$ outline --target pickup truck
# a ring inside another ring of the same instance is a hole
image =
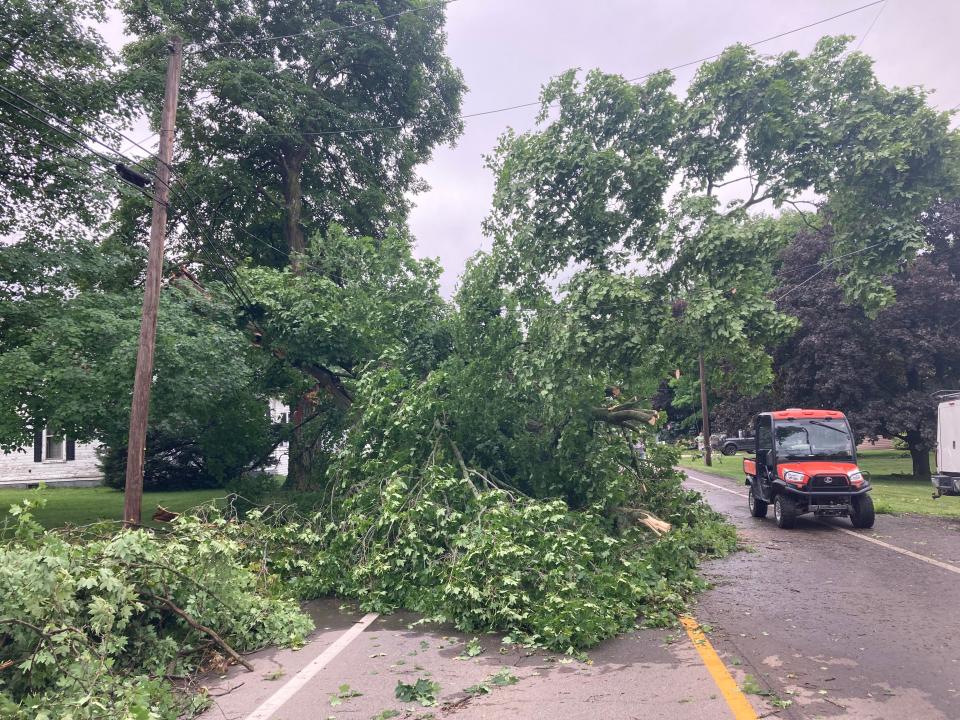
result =
[[[735,455],[737,452],[742,451],[753,453],[755,449],[755,438],[751,437],[724,437],[720,442],[720,449],[723,454],[727,456]]]
[[[843,413],[833,410],[789,409],[758,414],[755,421],[756,439],[756,459],[744,459],[745,484],[749,486],[748,503],[751,516],[758,518],[766,517],[769,504],[773,504],[777,526],[785,529],[794,527],[798,516],[809,513],[819,516],[848,516],[856,529],[873,527],[875,517],[869,480],[858,467],[853,433]]]

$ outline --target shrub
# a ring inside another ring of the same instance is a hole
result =
[[[116,526],[104,524],[81,530],[43,531],[31,518],[28,506],[14,506],[15,525],[7,528],[13,538],[0,549],[0,668],[0,716],[11,720],[113,718],[143,720],[172,720],[204,701],[176,693],[167,677],[183,676],[201,668],[222,666],[230,659],[230,648],[241,652],[272,644],[295,645],[303,642],[313,625],[284,587],[252,561],[241,526],[222,517],[186,515],[177,520],[170,532],[116,531]],[[215,629],[225,646],[200,627]]]

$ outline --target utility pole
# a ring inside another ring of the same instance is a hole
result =
[[[170,52],[166,77],[160,132],[147,270],[131,411],[125,484],[123,521],[128,527],[140,525],[141,520],[145,445],[153,369],[157,319],[161,285],[169,193],[170,167],[173,153],[174,135],[182,55],[182,39],[174,36],[168,45]]]
[[[712,466],[712,451],[710,443],[710,434],[709,411],[707,395],[707,386],[704,357],[702,351],[699,356],[700,387],[702,415],[702,429],[704,440],[704,455],[705,465],[709,467]]]

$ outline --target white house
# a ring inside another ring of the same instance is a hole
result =
[[[0,487],[27,488],[36,486],[42,482],[49,486],[60,486],[87,487],[101,484],[103,477],[98,464],[97,443],[78,443],[66,436],[54,434],[45,430],[35,434],[33,447],[25,447],[11,453],[0,453]],[[265,468],[266,473],[286,475],[288,470],[289,443],[282,443],[274,452],[273,457],[276,463]],[[277,400],[270,400],[269,411],[273,422],[287,423],[289,409]]]
[[[32,487],[42,482],[52,486],[92,486],[101,484],[102,475],[99,469],[95,444],[78,444],[68,437],[52,434],[45,430],[36,434],[33,447],[22,448],[10,453],[0,453],[0,487]]]

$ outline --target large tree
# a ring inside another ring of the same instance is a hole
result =
[[[494,208],[485,226],[494,239],[504,281],[533,296],[548,297],[561,277],[584,271],[604,275],[607,283],[641,285],[655,331],[634,331],[621,337],[626,344],[635,335],[648,338],[643,362],[659,359],[661,378],[678,367],[690,374],[700,353],[706,354],[712,379],[753,392],[772,380],[768,347],[788,335],[795,323],[767,295],[774,285],[773,258],[790,237],[777,222],[757,216],[762,209],[803,208],[817,195],[834,200],[832,253],[848,257],[843,285],[848,297],[875,309],[892,298],[882,276],[924,244],[919,214],[938,194],[956,183],[957,134],[949,132],[947,115],[929,108],[923,90],[886,88],[875,77],[868,56],[846,52],[846,38],[823,38],[807,58],[792,52],[770,58],[738,45],[701,67],[682,101],[669,90],[673,78],[662,72],[638,85],[600,72],[589,73],[582,85],[572,71],[546,84],[539,128],[527,134],[506,134],[489,162],[497,178]],[[630,316],[636,309],[613,305],[598,318]]]
[[[415,170],[439,143],[452,141],[460,133],[459,107],[464,88],[461,76],[445,55],[444,5],[402,0],[332,3],[316,0],[278,6],[261,0],[233,0],[223,3],[124,0],[122,5],[129,28],[141,38],[124,50],[128,61],[147,66],[141,74],[153,92],[148,98],[156,109],[164,37],[175,32],[185,37],[186,58],[181,99],[178,169],[193,191],[182,202],[198,205],[200,221],[223,225],[224,237],[237,252],[275,265],[306,249],[306,238],[335,222],[356,234],[382,236],[390,225],[405,220],[409,193],[422,187]],[[244,230],[265,241],[257,244]],[[195,220],[183,217],[189,229]],[[195,243],[203,235],[191,232]]]
[[[454,140],[462,128],[458,110],[465,85],[445,53],[445,4],[402,0],[285,3],[280,7],[263,0],[234,0],[224,3],[124,0],[122,5],[129,28],[140,38],[125,49],[126,58],[147,68],[140,72],[151,105],[157,108],[165,35],[181,33],[187,46],[180,118],[179,186],[174,211],[181,231],[172,239],[186,260],[201,260],[200,274],[209,278],[210,260],[200,255],[209,249],[211,234],[228,255],[253,258],[254,263],[277,267],[289,264],[299,273],[322,273],[318,281],[337,280],[306,259],[308,237],[324,234],[334,222],[353,235],[384,239],[391,226],[405,224],[410,194],[424,188],[416,167],[427,160],[437,144]],[[330,384],[322,380],[292,399],[297,427],[315,411],[314,389],[330,391]],[[303,447],[307,440],[297,431],[291,475],[302,484],[310,473],[310,457]],[[336,370],[320,366],[319,373],[326,377]],[[321,338],[317,350],[320,357],[325,340]],[[302,365],[307,378],[317,378]]]
[[[905,262],[888,280],[897,301],[872,315],[844,298],[843,269],[839,263],[815,270],[831,253],[833,237],[828,224],[819,232],[801,232],[784,252],[779,277],[780,307],[800,320],[798,332],[775,351],[775,395],[782,404],[792,406],[837,407],[847,412],[857,432],[863,436],[900,438],[911,452],[914,476],[930,475],[929,454],[936,442],[935,391],[960,387],[960,277],[960,251],[954,242],[960,229],[960,205],[956,201],[936,205],[922,216],[927,251]]]

